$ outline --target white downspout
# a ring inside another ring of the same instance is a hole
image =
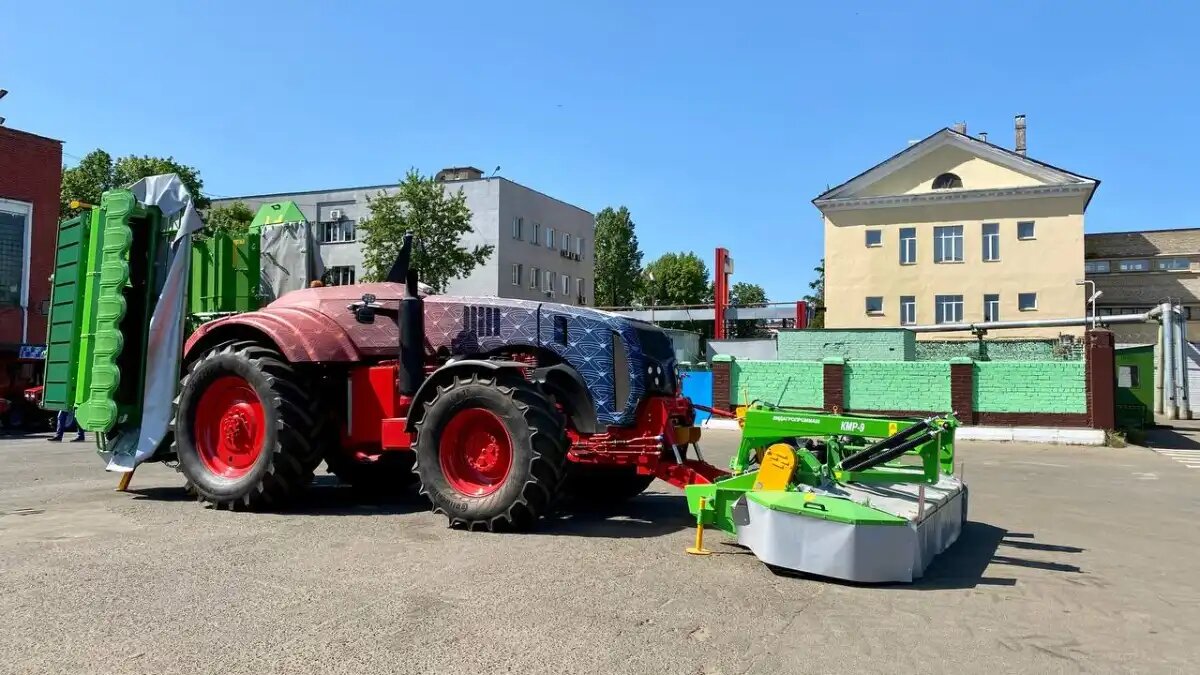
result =
[[[1178,419],[1175,378],[1175,365],[1177,350],[1175,338],[1175,328],[1171,303],[1164,303],[1162,316],[1163,334],[1163,395],[1164,399],[1163,414],[1168,419]]]

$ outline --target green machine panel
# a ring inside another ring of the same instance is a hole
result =
[[[82,300],[87,278],[86,273],[89,237],[93,219],[100,212],[92,210],[65,221],[60,225],[56,245],[56,251],[47,339],[43,400],[43,407],[53,410],[65,410],[73,405],[75,392],[72,368],[78,353]]]

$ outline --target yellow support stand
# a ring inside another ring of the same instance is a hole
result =
[[[700,499],[697,520],[697,526],[694,546],[686,549],[686,553],[694,555],[711,555],[712,551],[705,549],[703,545],[703,537],[704,533],[703,520],[703,514],[706,504],[706,498],[702,497]]]
[[[119,481],[116,491],[121,492],[126,492],[131,481],[134,472],[132,470],[122,474]]]

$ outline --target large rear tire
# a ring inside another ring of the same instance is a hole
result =
[[[309,486],[323,450],[318,440],[324,437],[315,399],[308,393],[314,390],[278,352],[249,342],[226,344],[209,351],[191,365],[181,385],[173,428],[178,466],[188,480],[188,491],[215,506],[250,510],[281,507],[292,501]]]
[[[568,446],[564,417],[537,387],[524,379],[520,373],[500,371],[494,378],[456,377],[451,385],[437,388],[437,395],[425,405],[424,416],[415,424],[415,470],[421,481],[421,493],[431,501],[434,512],[448,516],[451,526],[494,531],[530,529],[549,509],[562,479]]]

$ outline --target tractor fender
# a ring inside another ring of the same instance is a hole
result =
[[[432,399],[438,387],[452,383],[455,377],[477,375],[490,375],[502,370],[525,370],[529,365],[516,361],[476,359],[462,359],[460,360],[451,360],[426,377],[413,396],[405,426],[406,430],[413,431],[416,423],[424,414],[423,404]]]
[[[203,324],[188,338],[184,350],[186,362],[208,349],[230,339],[266,340],[275,345],[288,361],[294,363],[312,362],[325,363],[359,361],[359,354],[352,339],[338,323],[326,315],[314,309],[305,307],[274,307],[264,311],[255,311],[222,318]]]
[[[532,370],[532,379],[539,383],[555,397],[569,415],[576,431],[585,434],[594,434],[600,432],[595,406],[586,384],[579,372],[563,363]]]

